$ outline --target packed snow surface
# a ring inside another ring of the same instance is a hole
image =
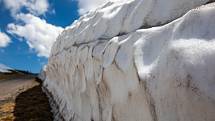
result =
[[[44,87],[46,87],[53,96],[54,101],[58,104],[58,113],[55,118],[56,121],[61,116],[67,121],[169,121],[215,121],[215,31],[215,4],[210,4],[196,7],[211,1],[202,0],[130,0],[125,2],[108,3],[95,11],[87,14],[82,17],[60,35],[52,48],[52,53],[44,73],[45,77]]]
[[[7,73],[5,72],[9,72],[11,71],[8,71],[12,69],[2,64],[0,64],[0,72]]]

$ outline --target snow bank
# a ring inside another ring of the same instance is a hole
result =
[[[46,79],[44,85],[52,95],[55,102],[59,105],[58,112],[66,121],[72,120],[77,121],[204,121],[215,121],[215,105],[215,40],[215,4],[211,4],[191,10],[181,17],[177,18],[188,10],[207,2],[202,0],[183,0],[179,1],[175,0],[131,0],[123,3],[108,3],[95,12],[86,15],[65,30],[58,38],[52,49],[52,53],[45,71]],[[57,116],[55,120],[59,120]]]
[[[9,73],[11,69],[11,68],[8,67],[2,64],[0,64],[0,72],[5,73]]]
[[[114,2],[116,3],[109,2],[105,5],[98,9],[97,11],[89,13],[83,16],[79,20],[75,22],[62,33],[59,37],[57,42],[53,45],[52,50],[52,56],[53,56],[67,48],[71,47],[73,44],[86,43],[96,40],[101,39],[110,39],[116,36],[132,32],[140,28],[149,28],[155,26],[162,25],[174,20],[184,14],[189,10],[203,4],[204,4],[212,0],[130,0],[124,1]]]

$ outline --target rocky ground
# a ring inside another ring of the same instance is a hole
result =
[[[35,77],[31,76],[24,76],[16,79],[6,80],[1,79],[0,82],[0,121],[52,121],[52,116],[51,109],[49,105],[48,99],[44,93],[43,93],[40,82]]]

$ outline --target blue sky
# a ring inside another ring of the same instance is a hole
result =
[[[10,38],[10,43],[5,47],[1,47],[0,50],[0,63],[16,69],[26,70],[34,72],[39,72],[42,66],[47,63],[47,57],[42,56],[38,56],[38,53],[33,49],[35,48],[30,48],[26,40],[22,39],[18,36],[13,34],[8,33],[8,24],[13,23],[19,24],[19,23],[11,12],[6,6],[4,2],[0,0],[0,26],[1,32],[7,34]],[[79,18],[78,7],[78,2],[73,0],[50,0],[48,1],[49,7],[47,12],[37,16],[38,18],[46,20],[46,22],[55,26],[65,27],[71,24],[75,20]],[[21,11],[20,10],[18,14],[23,13],[27,14],[29,12],[24,9],[24,6]]]
[[[58,35],[62,32],[65,27],[70,25],[76,20],[83,14],[89,11],[95,10],[100,5],[104,4],[109,0],[0,0],[0,63],[12,68],[21,70],[25,70],[33,72],[39,72],[43,66],[47,63],[51,48]]]

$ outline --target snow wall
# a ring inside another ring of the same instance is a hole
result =
[[[44,86],[52,96],[52,100],[57,104],[55,120],[78,121],[215,121],[215,19],[215,5],[208,0],[128,0],[128,1],[112,3],[110,2],[99,8],[94,12],[91,12],[85,15],[64,30],[53,45],[51,54],[45,70],[45,76]]]

